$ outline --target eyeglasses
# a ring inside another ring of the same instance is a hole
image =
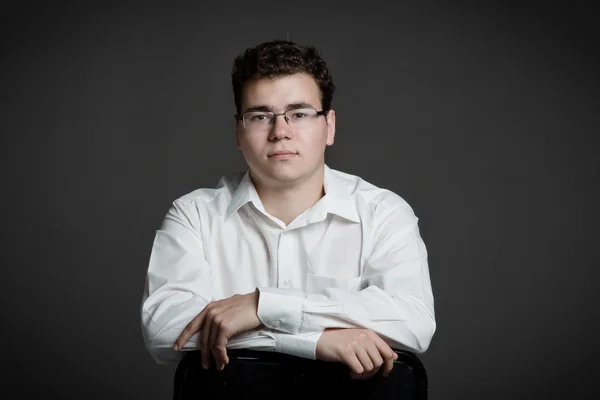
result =
[[[245,129],[248,131],[254,132],[267,131],[273,126],[276,116],[283,116],[287,124],[293,129],[303,129],[312,127],[318,117],[327,113],[325,110],[317,111],[316,109],[307,107],[307,108],[290,109],[282,113],[276,114],[272,112],[264,111],[253,111],[245,113],[242,115],[235,115],[236,120],[241,120]]]

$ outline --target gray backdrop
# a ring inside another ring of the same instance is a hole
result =
[[[598,302],[593,294],[599,261],[597,239],[599,167],[595,149],[598,130],[598,59],[593,39],[594,13],[574,2],[566,6],[526,3],[510,7],[495,3],[377,3],[343,4],[229,1],[202,5],[52,5],[2,9],[2,202],[3,206],[2,297],[2,390],[17,389],[24,397],[169,399],[175,366],[157,366],[143,347],[139,308],[152,239],[172,200],[196,188],[215,185],[221,175],[244,167],[243,158],[234,145],[233,100],[229,75],[234,57],[246,48],[267,40],[283,37],[320,47],[339,88],[333,103],[338,118],[336,143],[328,153],[327,164],[395,191],[414,206],[429,253],[438,329],[428,352],[421,357],[429,374],[431,399],[494,399],[598,395],[597,374]]]

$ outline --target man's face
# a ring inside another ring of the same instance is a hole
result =
[[[282,116],[277,116],[272,125],[268,129],[257,131],[249,131],[245,129],[242,121],[238,121],[236,130],[237,140],[237,147],[241,150],[254,178],[259,179],[261,183],[271,186],[285,186],[314,176],[323,164],[325,147],[333,144],[335,132],[335,114],[332,109],[327,116],[318,116],[309,124],[301,129],[291,127]],[[282,77],[252,81],[247,83],[242,95],[241,113],[260,108],[277,114],[293,108],[297,108],[297,104],[305,104],[321,112],[320,90],[314,79],[306,74],[295,74]],[[285,151],[289,154],[279,154]]]

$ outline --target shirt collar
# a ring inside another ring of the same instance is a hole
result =
[[[336,173],[336,172],[325,165],[324,170],[324,185],[325,195],[323,199],[323,211],[340,216],[341,217],[356,223],[360,222],[360,220],[355,203],[349,192],[348,188],[340,177]]]
[[[232,196],[225,218],[227,220],[234,213],[240,208],[244,205],[249,202],[253,202],[258,208],[262,209],[263,207],[254,185],[250,177],[249,171],[247,171],[242,178]]]
[[[324,168],[324,186],[325,196],[315,205],[312,214],[315,220],[321,219],[318,214],[324,214],[331,213],[356,223],[361,222],[354,202],[347,188],[341,180],[332,169],[325,165]],[[249,171],[247,171],[241,180],[233,194],[225,218],[227,219],[240,208],[247,203],[252,202],[261,211],[265,212],[262,202],[249,175]]]

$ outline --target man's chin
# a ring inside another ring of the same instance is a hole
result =
[[[297,163],[278,163],[275,165],[270,164],[260,166],[260,169],[256,168],[253,169],[254,175],[263,182],[272,185],[276,185],[280,184],[287,185],[292,184],[301,180],[305,177],[306,173]]]
[[[302,177],[302,173],[297,167],[291,168],[287,168],[284,166],[279,166],[275,168],[267,168],[263,170],[261,175],[266,179],[270,181],[275,184],[278,183],[285,183],[289,184],[298,180]]]
[[[271,179],[276,181],[285,182],[291,182],[295,181],[300,178],[300,173],[297,171],[292,171],[277,170],[273,171],[269,171],[268,176]]]

